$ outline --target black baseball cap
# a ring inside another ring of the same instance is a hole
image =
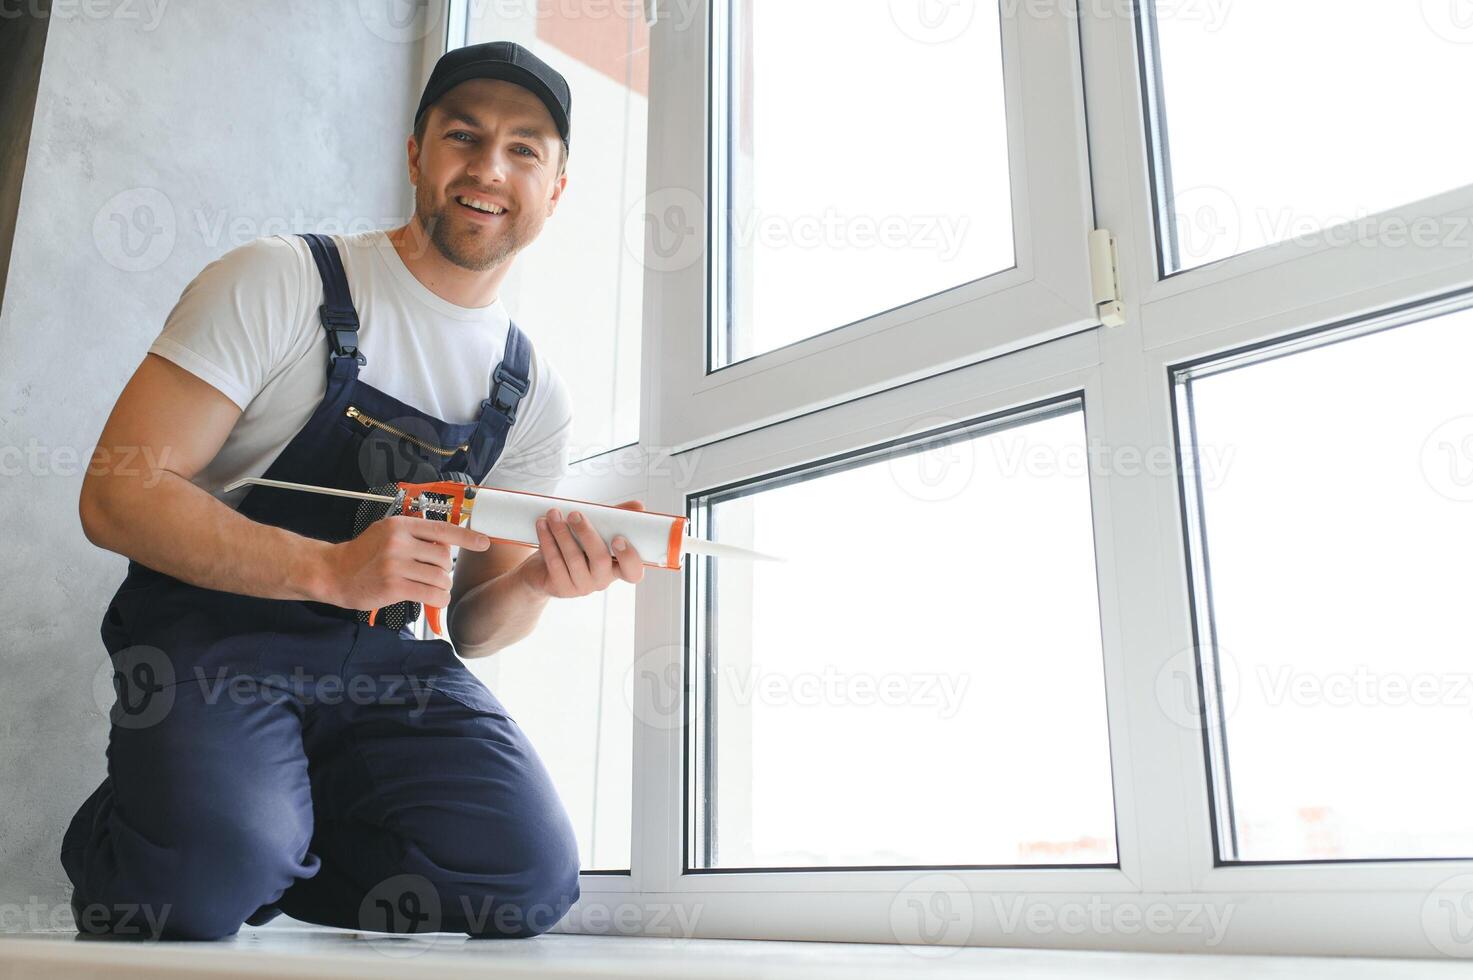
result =
[[[538,96],[550,112],[565,147],[569,146],[571,108],[571,93],[568,83],[561,74],[521,45],[508,41],[495,41],[462,47],[448,52],[439,58],[424,89],[414,120],[415,126],[431,105],[457,85],[475,78],[501,79],[522,86]]]

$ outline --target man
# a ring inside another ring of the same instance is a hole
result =
[[[252,241],[212,263],[189,285],[105,424],[99,447],[145,447],[158,470],[88,475],[79,507],[88,540],[132,559],[101,627],[118,688],[104,781],[74,816],[61,848],[79,930],[122,933],[147,921],[163,937],[217,938],[284,913],[312,923],[389,931],[462,931],[478,936],[534,936],[551,928],[579,896],[577,847],[566,812],[526,736],[444,640],[417,641],[408,625],[425,605],[446,609],[447,632],[461,656],[486,656],[530,634],[550,597],[577,597],[643,576],[636,550],[616,537],[613,556],[586,518],[551,510],[538,522],[536,550],[498,542],[451,523],[385,514],[383,505],[259,486],[224,494],[230,482],[251,475],[358,491],[446,479],[551,493],[563,469],[571,409],[559,375],[506,316],[499,292],[516,254],[535,239],[566,188],[571,97],[564,77],[517,44],[496,41],[444,55],[425,87],[407,149],[416,212],[403,228],[348,236],[282,236]]]

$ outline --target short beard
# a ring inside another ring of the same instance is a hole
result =
[[[431,242],[448,261],[470,271],[480,272],[498,266],[516,254],[522,246],[517,242],[515,225],[510,226],[505,235],[497,238],[486,236],[479,239],[479,247],[474,251],[464,249],[450,234],[450,207],[461,207],[451,199],[441,209],[433,210],[428,192],[421,186],[416,188],[416,215],[422,225],[429,233]]]

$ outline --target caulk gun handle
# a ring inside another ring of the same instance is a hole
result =
[[[442,626],[441,615],[441,611],[438,607],[424,606],[430,627],[437,636],[444,637],[444,632]],[[375,623],[376,617],[378,610],[374,609],[369,612],[368,623],[372,627]]]

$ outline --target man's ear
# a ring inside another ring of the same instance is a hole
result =
[[[411,184],[417,185],[419,174],[419,148],[412,134],[407,140],[406,148],[409,177]]]
[[[556,208],[567,182],[567,177],[565,173],[558,177],[555,183],[549,200],[548,217],[551,217]]]

